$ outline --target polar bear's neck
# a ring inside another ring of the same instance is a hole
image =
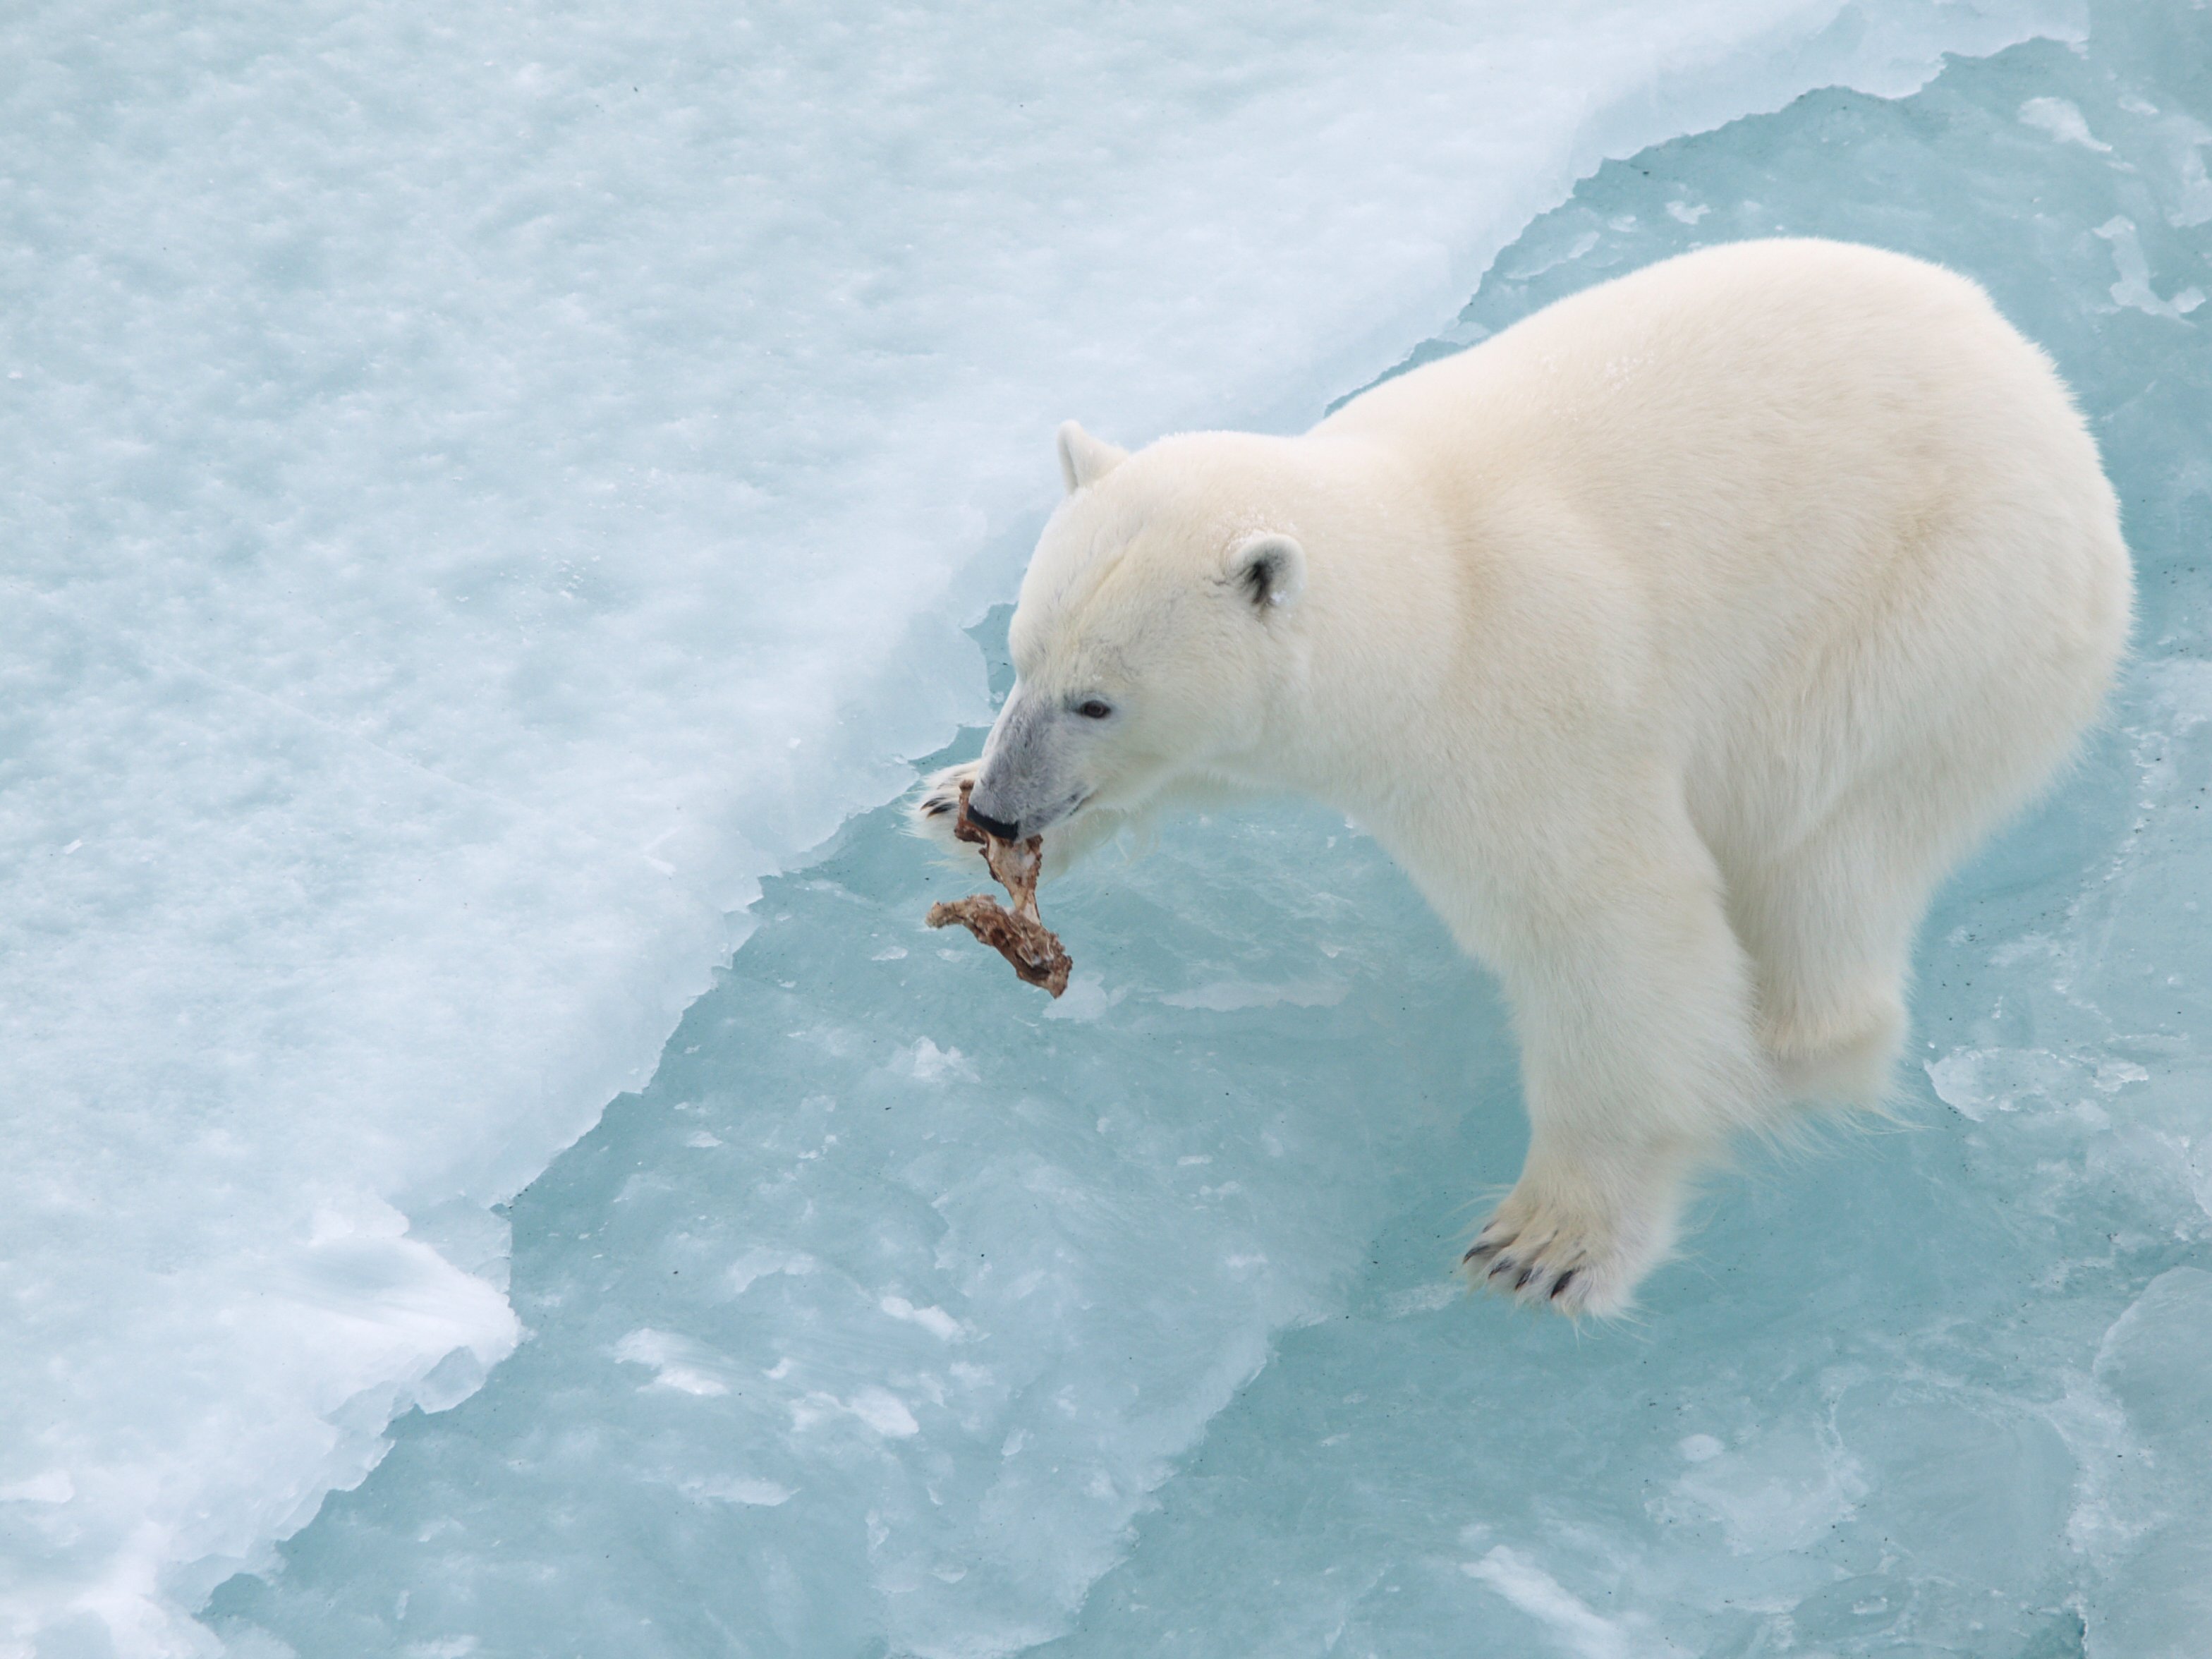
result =
[[[1463,657],[1470,573],[1430,486],[1389,448],[1370,439],[1323,435],[1297,441],[1285,456],[1284,484],[1309,561],[1307,588],[1282,630],[1284,648],[1266,733],[1252,759],[1255,784],[1310,796],[1366,821],[1407,788],[1407,746],[1433,715]]]

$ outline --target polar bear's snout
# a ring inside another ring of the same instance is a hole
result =
[[[1073,787],[1056,791],[1031,789],[1024,780],[994,775],[988,764],[970,794],[967,817],[980,828],[1001,840],[1016,841],[1042,833],[1060,824],[1086,802],[1089,792]]]
[[[1012,842],[1022,839],[1018,825],[990,816],[975,808],[971,799],[967,817],[988,834],[1001,841]]]
[[[1089,795],[1075,775],[1067,737],[1054,708],[1030,696],[1018,684],[988,736],[968,810],[970,819],[990,834],[1008,841],[1042,833],[1067,817]]]

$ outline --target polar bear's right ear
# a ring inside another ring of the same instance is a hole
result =
[[[1091,436],[1073,420],[1062,423],[1057,433],[1057,451],[1066,489],[1070,494],[1097,480],[1127,458],[1127,451]]]
[[[1304,590],[1307,561],[1302,544],[1290,536],[1269,532],[1249,539],[1237,549],[1230,560],[1229,582],[1261,614],[1294,605]]]

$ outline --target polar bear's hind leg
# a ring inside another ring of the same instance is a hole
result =
[[[1911,750],[1855,782],[1820,823],[1782,854],[1736,859],[1726,871],[1730,921],[1753,961],[1759,1035],[1785,1097],[1878,1109],[1892,1092],[1895,1062],[1905,1036],[1913,945],[1937,888],[1994,828],[2042,788],[2070,752],[2086,715],[2079,707],[2029,705],[2020,731],[1991,731],[1984,721],[1932,721]]]

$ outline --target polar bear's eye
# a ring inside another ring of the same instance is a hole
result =
[[[1109,716],[1112,712],[1110,706],[1103,702],[1094,698],[1085,702],[1078,706],[1075,712],[1085,718],[1094,720],[1102,720]]]

